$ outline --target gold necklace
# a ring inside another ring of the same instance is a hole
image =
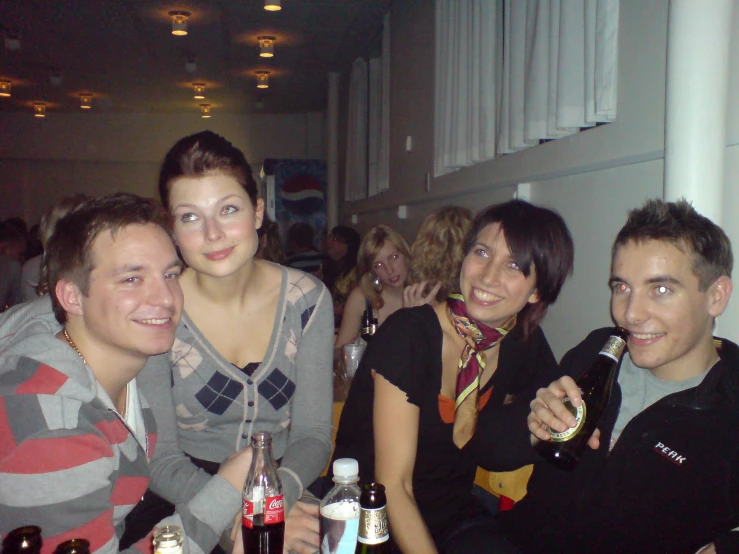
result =
[[[76,352],[86,366],[87,364],[86,360],[77,346],[70,336],[65,326],[63,330],[63,334],[66,341],[72,349]],[[126,410],[127,396],[127,387],[124,391],[124,408],[122,412],[122,417],[125,417]],[[147,444],[148,442],[148,436],[147,438]],[[148,453],[148,446],[147,451]]]
[[[69,345],[78,355],[82,359],[83,363],[87,365],[86,361],[79,349],[71,338],[65,326],[63,330],[63,334],[66,341]]]

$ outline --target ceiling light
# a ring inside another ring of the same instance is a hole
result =
[[[211,116],[211,105],[209,104],[200,104],[201,116],[203,118],[210,118]]]
[[[7,80],[0,80],[0,97],[10,97],[11,95],[11,82]]]
[[[269,71],[256,71],[257,79],[257,88],[268,88],[269,86],[268,79],[269,75]]]
[[[187,27],[187,20],[190,15],[190,12],[184,11],[170,11],[169,14],[172,18],[172,34],[178,36],[183,36],[188,34]]]
[[[273,57],[274,53],[274,42],[276,38],[272,36],[258,36],[257,39],[259,44],[261,57]]]
[[[194,99],[204,99],[205,97],[204,91],[205,91],[206,84],[204,83],[193,83],[194,93]]]
[[[264,9],[270,11],[277,11],[281,10],[281,0],[265,0]]]
[[[195,60],[196,58],[194,54],[189,54],[187,57],[187,62],[186,60],[185,68],[188,73],[192,73],[196,72],[197,68],[196,62]]]
[[[83,109],[91,109],[92,94],[83,93],[79,95],[80,99],[80,107]]]
[[[19,30],[11,29],[6,28],[4,35],[4,45],[7,50],[12,51],[16,51],[20,50],[21,46],[20,39],[21,35]]]
[[[46,103],[44,102],[36,102],[33,104],[34,110],[34,116],[38,118],[45,118],[46,112]]]
[[[58,70],[52,70],[49,76],[49,82],[54,86],[58,86],[56,87],[62,86],[63,82],[63,77],[60,71]]]

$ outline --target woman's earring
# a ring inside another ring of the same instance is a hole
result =
[[[373,281],[373,284],[376,289],[380,289],[381,285],[382,284],[380,279],[379,279],[376,275]]]

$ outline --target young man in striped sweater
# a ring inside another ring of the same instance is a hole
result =
[[[13,528],[34,523],[43,528],[43,553],[51,553],[58,543],[75,537],[90,540],[92,551],[117,552],[125,517],[140,500],[149,484],[149,464],[157,448],[157,431],[149,406],[136,385],[136,377],[150,357],[170,350],[184,301],[178,280],[181,268],[169,230],[169,221],[158,203],[131,195],[116,195],[88,201],[61,220],[45,251],[49,289],[56,322],[44,314],[22,318],[11,334],[0,337],[0,532],[4,535]],[[249,457],[237,457],[223,464],[221,470],[187,501],[177,506],[176,513],[159,524],[181,525],[186,535],[185,550],[190,553],[209,552],[235,515],[232,503],[221,500],[238,495],[248,468]],[[150,536],[133,546],[132,551],[150,552]]]

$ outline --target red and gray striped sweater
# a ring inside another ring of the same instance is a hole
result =
[[[47,317],[28,317],[8,335],[0,337],[0,531],[3,535],[21,525],[35,524],[43,528],[43,554],[51,553],[57,544],[71,538],[86,538],[95,552],[118,552],[118,538],[122,535],[124,519],[142,497],[149,484],[149,464],[157,448],[156,424],[144,396],[140,395],[146,439],[138,440],[117,414],[110,399],[98,384],[92,372],[68,346],[53,336],[59,327]],[[176,514],[160,523],[182,526],[187,536],[185,551],[194,554],[210,551],[227,524],[233,521],[233,507],[219,506],[217,489],[231,485],[214,477],[186,502],[178,504]],[[148,536],[128,551],[151,553],[151,543]]]

